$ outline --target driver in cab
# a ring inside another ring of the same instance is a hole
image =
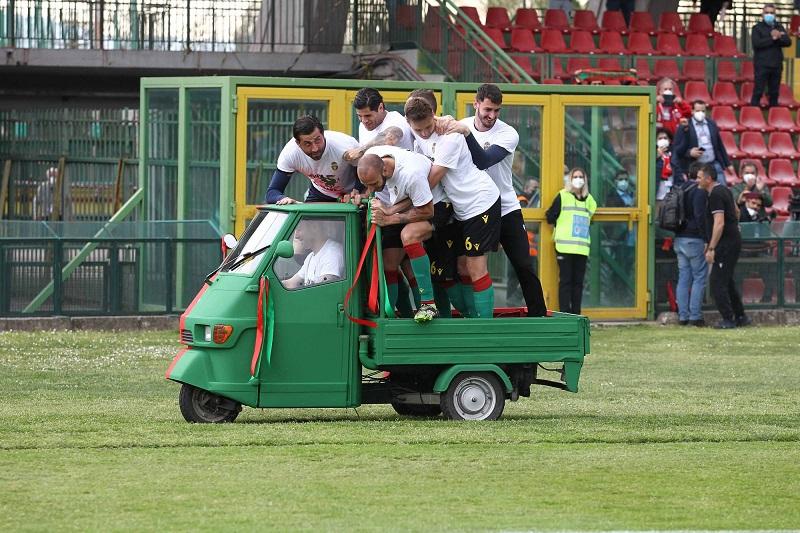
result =
[[[325,221],[302,220],[296,229],[294,237],[295,255],[302,255],[307,254],[299,271],[293,276],[283,282],[284,287],[290,289],[335,281],[344,278],[344,266],[343,249],[341,243],[328,237],[328,232],[326,227],[329,223]]]

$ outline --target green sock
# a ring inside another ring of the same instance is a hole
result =
[[[434,299],[441,318],[452,318],[450,299],[449,301],[448,291],[441,284],[437,283],[433,285]]]
[[[494,291],[490,275],[486,274],[485,276],[474,282],[472,286],[474,303],[476,310],[476,317],[483,318],[493,318],[494,304]]]
[[[418,285],[416,290],[419,294],[421,302],[434,302],[434,297],[430,273],[430,260],[421,243],[412,243],[404,247],[407,254]]]
[[[416,277],[409,279],[408,283],[410,291],[415,303],[415,307],[418,309],[421,304],[421,297],[419,287],[417,282]]]
[[[477,317],[477,313],[474,299],[472,282],[468,276],[462,276],[459,286],[461,290],[464,308],[465,308],[464,316],[467,318],[472,318]]]
[[[453,282],[453,284],[446,287],[446,292],[450,301],[455,309],[459,311],[463,315],[461,316],[466,316],[466,309],[464,305],[463,295],[460,284]]]

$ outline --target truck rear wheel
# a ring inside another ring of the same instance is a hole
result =
[[[179,404],[181,412],[187,422],[196,423],[229,423],[235,420],[241,410],[241,404],[187,384],[182,384],[179,396]]]
[[[503,412],[505,401],[505,392],[500,381],[494,373],[478,372],[476,373],[461,373],[454,378],[446,392],[441,395],[441,407],[445,417],[454,420],[497,420]]]
[[[396,402],[392,402],[392,406],[397,414],[405,416],[424,417],[436,417],[441,414],[442,410],[440,405],[422,404],[409,404]]]

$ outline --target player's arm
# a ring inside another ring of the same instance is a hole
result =
[[[368,149],[377,146],[381,146],[388,145],[395,146],[403,139],[404,134],[401,128],[395,126],[387,127],[384,131],[377,134],[373,140],[358,147],[348,150],[344,155],[345,160],[352,163],[358,161]]]
[[[273,175],[266,194],[266,203],[282,205],[289,203],[297,203],[297,201],[286,196],[284,192],[289,182],[292,177],[292,173],[277,169],[276,169]]]
[[[498,145],[493,144],[486,149],[482,148],[471,132],[465,138],[472,157],[473,162],[480,170],[484,170],[498,163],[507,157],[511,153],[504,148]]]
[[[420,206],[411,206],[411,208],[402,212],[387,215],[382,208],[382,203],[376,197],[372,201],[372,222],[381,227],[396,224],[405,224],[430,220],[433,216],[434,210],[432,201]]]

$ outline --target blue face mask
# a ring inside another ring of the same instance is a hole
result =
[[[775,22],[775,15],[770,13],[763,15],[764,22],[769,25],[773,25]]]

